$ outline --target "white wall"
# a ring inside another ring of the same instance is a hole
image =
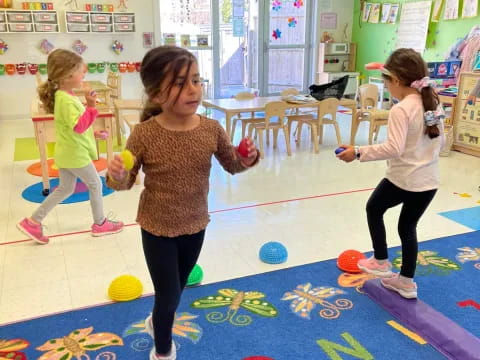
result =
[[[62,0],[42,0],[54,3],[54,9],[58,11],[62,33],[56,34],[0,34],[0,38],[9,44],[9,49],[4,55],[0,55],[0,63],[4,64],[11,63],[46,63],[47,56],[39,50],[39,44],[43,39],[47,39],[58,48],[70,49],[74,41],[79,39],[89,47],[82,55],[86,62],[94,62],[109,61],[113,62],[132,61],[141,61],[147,49],[143,49],[142,32],[154,32],[154,22],[152,0],[131,0],[127,1],[130,12],[134,12],[136,16],[136,32],[128,34],[65,34],[64,15],[64,5]],[[29,118],[29,110],[31,101],[35,95],[36,87],[35,77],[27,72],[25,75],[6,75],[0,76],[0,120],[10,119],[24,119]],[[123,97],[128,98],[139,98],[142,94],[142,89],[138,73],[122,73]],[[77,0],[80,7],[83,11],[85,3],[97,3],[118,5],[119,0]],[[124,51],[118,56],[110,48],[114,40],[119,40],[124,46]],[[106,80],[106,72],[102,74],[86,74],[86,80]],[[21,9],[21,0],[14,0],[14,8]]]

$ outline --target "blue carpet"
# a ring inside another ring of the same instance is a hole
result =
[[[42,193],[43,187],[43,183],[39,182],[26,188],[22,193],[22,196],[25,200],[36,203],[42,203],[46,198]],[[88,190],[84,184],[78,179],[75,193],[63,201],[61,204],[66,204],[87,201],[89,200],[89,195]],[[103,190],[103,196],[107,196],[115,191],[111,189],[106,185],[105,179],[102,175],[101,178]],[[55,187],[58,187],[59,182],[59,178],[50,179],[50,193],[52,193]]]
[[[480,230],[480,205],[475,207],[469,208],[439,213],[443,216],[449,219],[459,223],[470,228],[474,230]]]
[[[286,360],[421,359],[445,359],[428,344],[422,345],[387,324],[393,318],[356,288],[366,280],[366,275],[347,275],[339,271],[334,260],[320,262],[188,289],[184,293],[174,327],[174,337],[178,350],[178,360],[240,360],[255,356],[263,356],[278,360]],[[90,359],[146,360],[153,341],[144,331],[143,319],[149,314],[153,303],[153,297],[146,297],[131,302],[106,305],[59,314],[0,327],[0,338],[5,341],[15,340],[17,352],[26,354],[29,359],[36,359],[49,352],[51,356],[42,359],[70,359],[71,349],[83,349]],[[469,299],[480,302],[478,287],[480,267],[479,231],[421,243],[417,279],[421,299],[477,336],[480,334],[480,311],[472,306],[460,307],[456,303]],[[390,256],[395,266],[399,265],[398,248],[390,249]],[[232,306],[232,302],[240,304],[239,308]]]

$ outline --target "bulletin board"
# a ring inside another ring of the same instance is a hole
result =
[[[480,99],[477,99],[475,105],[470,105],[466,104],[467,98],[472,90],[480,79],[480,73],[466,72],[460,74],[459,86],[456,106],[457,110],[455,113],[454,128],[454,140],[453,147],[454,149],[471,155],[480,156]]]

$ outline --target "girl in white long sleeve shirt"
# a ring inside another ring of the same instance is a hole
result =
[[[400,100],[390,111],[388,122],[388,134],[386,143],[376,145],[357,147],[342,145],[346,150],[337,155],[339,159],[349,162],[358,159],[362,161],[387,160],[388,166],[385,177],[376,188],[367,203],[367,218],[375,255],[368,259],[360,260],[358,265],[362,270],[382,277],[382,285],[397,292],[405,298],[417,298],[417,287],[413,279],[415,271],[418,251],[416,228],[419,220],[432,200],[439,186],[439,173],[438,164],[440,150],[444,140],[442,114],[437,110],[439,103],[438,98],[431,87],[427,77],[428,71],[425,63],[419,54],[411,49],[397,49],[389,58],[381,71],[392,96]],[[400,274],[393,274],[391,264],[388,260],[388,254],[383,216],[387,209],[403,204],[399,219],[398,230],[402,245],[402,264]]]

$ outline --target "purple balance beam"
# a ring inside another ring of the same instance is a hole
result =
[[[406,299],[394,292],[387,289],[382,286],[379,279],[374,279],[366,282],[362,287],[368,296],[405,325],[421,336],[430,344],[449,359],[460,360],[480,360],[480,339],[469,332],[450,319],[418,299]]]

